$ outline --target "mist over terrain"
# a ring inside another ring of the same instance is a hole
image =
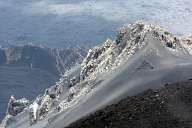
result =
[[[31,42],[37,44],[42,44],[46,45],[50,47],[64,47],[79,44],[88,47],[102,42],[107,37],[113,37],[115,33],[117,28],[123,24],[132,23],[138,20],[143,20],[143,21],[160,25],[174,33],[179,35],[191,33],[192,31],[191,23],[192,17],[192,10],[191,8],[192,4],[191,0],[133,0],[122,0],[118,1],[114,0],[53,0],[29,0],[25,1],[21,0],[0,0],[0,45],[23,44]]]
[[[23,46],[19,46],[10,48],[0,49],[0,121],[4,117],[6,112],[7,104],[11,95],[13,95],[18,98],[26,97],[31,100],[44,91],[48,87],[55,84],[56,81],[58,81],[61,75],[72,67],[81,62],[86,52],[82,49],[74,49],[76,48],[65,49],[60,51],[56,49],[36,46],[30,45]]]
[[[191,79],[192,73],[192,36],[180,38],[157,25],[146,24],[142,22],[136,22],[136,23],[124,26],[120,28],[114,40],[108,39],[101,45],[94,47],[88,51],[87,55],[79,66],[77,66],[68,71],[52,86],[46,89],[42,94],[31,101],[24,99],[17,99],[11,96],[8,106],[8,111],[0,126],[4,128],[64,128],[87,116],[107,106],[118,102],[128,96],[133,96],[148,89],[157,89],[168,83],[172,83]]]
[[[0,128],[63,128],[80,122],[76,122],[93,113],[119,101],[127,97],[132,97],[140,93],[141,95],[144,90],[161,88],[165,84],[192,79],[192,35],[187,35],[192,33],[192,0],[0,0],[0,122],[3,118]],[[150,103],[152,99],[145,100]],[[90,117],[90,121],[96,117]]]

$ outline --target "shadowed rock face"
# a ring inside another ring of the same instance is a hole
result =
[[[0,61],[0,65],[5,63],[6,59],[6,56],[4,50],[1,50],[0,48],[0,59],[1,57]]]
[[[33,68],[38,68],[47,71],[51,73],[56,74],[64,73],[67,67],[68,70],[73,64],[74,66],[77,62],[81,62],[81,61],[85,55],[85,51],[81,49],[76,48],[72,48],[61,50],[60,51],[56,49],[50,48],[46,48],[35,46],[30,45],[26,45],[24,46],[19,46],[8,48],[1,50],[0,51],[1,62],[0,64],[3,65],[16,67],[17,66],[23,66]]]
[[[147,90],[135,96],[129,97],[123,100],[116,104],[114,104],[96,112],[74,123],[66,128],[142,128],[154,128],[152,127],[159,128],[179,128],[183,127],[188,128],[192,127],[192,106],[191,108],[192,102],[192,81],[186,81],[184,82],[180,82],[172,84],[168,84],[161,88],[157,90]]]
[[[0,49],[0,111],[0,121],[4,115],[6,111],[8,101],[10,96],[13,95],[17,98],[25,97],[29,99],[33,99],[34,97],[38,95],[42,92],[48,87],[54,84],[65,71],[69,69],[76,64],[81,62],[86,52],[82,49],[78,49],[72,48],[61,50],[60,51],[56,49],[40,47],[31,45],[27,45],[23,46],[19,46],[7,48]]]
[[[43,48],[38,47],[34,46],[22,46],[24,47],[19,47],[9,48],[5,50],[6,56],[6,61],[5,65],[16,67],[14,66],[23,66],[31,68],[38,68],[49,72],[53,74],[59,74],[59,72],[56,65],[57,65],[57,56],[56,51],[55,49]],[[60,61],[59,59],[58,61]]]

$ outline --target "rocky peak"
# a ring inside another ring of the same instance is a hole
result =
[[[137,22],[134,24],[126,25],[122,27],[118,30],[117,35],[115,40],[107,39],[101,46],[90,49],[86,57],[81,65],[81,79],[85,79],[86,78],[90,79],[94,78],[95,74],[111,70],[115,68],[125,62],[138,51],[142,48],[147,44],[147,39],[150,35],[160,41],[163,46],[168,49],[175,54],[180,53],[187,53],[187,51],[183,46],[182,41],[164,29],[158,26],[153,25],[149,25],[142,22]]]

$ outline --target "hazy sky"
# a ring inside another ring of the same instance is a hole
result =
[[[104,41],[107,36],[112,36],[117,28],[123,24],[127,23],[131,23],[139,20],[143,20],[151,23],[158,24],[166,28],[176,34],[183,34],[192,33],[192,8],[191,10],[192,4],[191,0],[53,0],[25,0],[27,1],[19,0],[0,0],[0,32],[0,36],[1,42],[8,41],[16,43],[25,41],[43,43],[52,46],[57,47],[57,45],[62,46],[70,44],[91,44]]]

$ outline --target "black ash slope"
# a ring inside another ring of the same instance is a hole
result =
[[[166,85],[160,89],[156,90],[147,90],[135,96],[129,97],[123,100],[116,104],[109,106],[104,109],[98,111],[93,114],[78,121],[74,123],[66,128],[191,128],[192,126],[192,80],[188,81],[175,83]]]

